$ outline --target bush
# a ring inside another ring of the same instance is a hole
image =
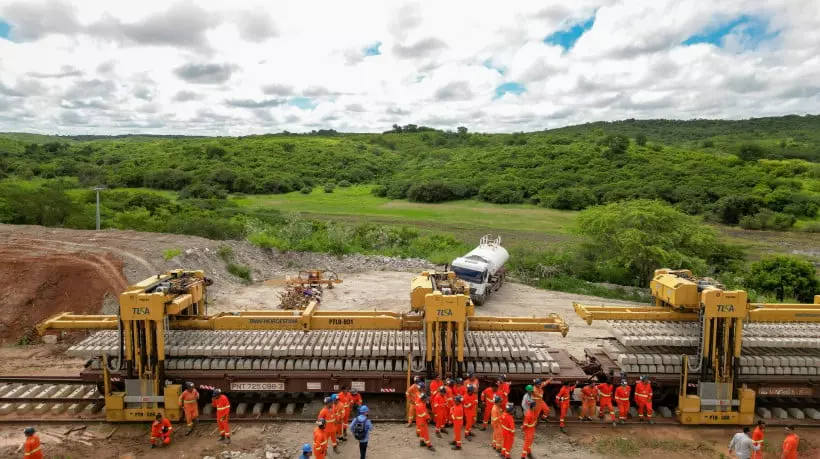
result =
[[[242,279],[249,284],[252,280],[250,268],[246,266],[237,264],[231,262],[227,264],[227,271],[231,274]]]
[[[745,161],[755,161],[762,158],[766,157],[767,152],[765,148],[759,144],[753,143],[745,143],[738,146],[738,157]]]
[[[165,261],[169,261],[178,256],[182,253],[180,249],[167,249],[163,251],[163,257]]]
[[[792,297],[801,302],[809,303],[813,301],[813,297],[820,289],[820,283],[817,278],[816,272],[812,263],[792,256],[777,255],[763,258],[763,259],[751,265],[750,272],[746,280],[746,286],[760,293],[774,294],[779,301]]]
[[[351,183],[347,180],[341,180],[338,184],[339,187],[346,188],[351,186]]]
[[[333,193],[334,190],[336,186],[334,183],[328,183],[324,185],[324,189],[323,187],[325,193]]]
[[[217,253],[220,259],[226,262],[232,261],[234,253],[232,247],[225,245],[219,247]]]
[[[763,204],[762,200],[753,196],[731,195],[719,199],[712,207],[712,213],[719,222],[729,225],[737,225],[743,217],[757,214]]]
[[[587,188],[579,187],[573,187],[569,188],[563,188],[553,195],[543,196],[540,200],[540,205],[547,207],[563,210],[581,210],[596,204],[597,200],[595,194]]]
[[[636,145],[641,146],[645,146],[647,143],[647,137],[644,133],[640,133],[635,136],[635,141]]]
[[[466,186],[458,183],[449,183],[442,181],[434,180],[432,181],[422,182],[410,185],[406,193],[409,200],[418,202],[433,203],[462,199],[467,197],[468,192]],[[389,191],[387,197],[393,197]]]
[[[517,184],[512,182],[492,182],[481,187],[479,194],[479,198],[485,201],[500,204],[513,204],[522,203],[524,200],[524,194]]]
[[[215,186],[202,183],[196,183],[186,187],[179,192],[179,199],[189,199],[193,198],[198,199],[227,199],[227,192],[223,189],[219,188]]]
[[[811,233],[820,233],[820,222],[815,221],[813,222],[805,222],[800,229],[801,231]]]
[[[307,195],[311,194],[312,192],[312,187],[307,186],[300,188],[300,193]]]

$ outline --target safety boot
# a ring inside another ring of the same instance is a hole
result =
[[[231,443],[231,439],[230,437],[226,437],[225,442],[223,442],[227,445]]]
[[[435,434],[438,438],[441,438],[442,437],[441,433],[443,432],[439,431],[436,431]]]
[[[191,435],[191,434],[193,430],[193,426],[192,426],[188,428],[185,434],[187,436]]]
[[[406,427],[411,428],[409,427],[413,427],[414,424],[411,422],[409,423],[407,423]]]
[[[222,442],[225,441],[225,437],[224,435],[220,435],[219,440],[218,438],[218,442]]]
[[[342,436],[338,438],[340,439],[338,440],[345,442],[347,441],[347,437],[346,436]]]
[[[567,434],[567,432],[565,428],[566,427],[560,427],[560,431],[565,434]]]
[[[333,449],[334,453],[339,454],[340,452],[339,447],[338,449],[338,445],[334,446],[333,445]]]
[[[655,421],[651,419],[649,419],[648,422],[649,424],[654,425],[655,423]]]
[[[459,445],[454,445],[450,448],[453,450],[460,450],[463,448]]]
[[[435,452],[435,448],[434,447],[431,443],[430,445],[427,445],[428,450],[434,452]]]
[[[420,444],[418,444],[422,447],[423,447],[427,446],[424,440],[420,440]]]
[[[534,459],[534,457],[532,453],[530,452],[528,452],[527,457],[529,459]]]

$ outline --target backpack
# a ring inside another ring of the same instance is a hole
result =
[[[366,430],[366,421],[362,422],[357,419],[354,423],[352,429],[352,434],[356,440],[362,440],[365,438]]]

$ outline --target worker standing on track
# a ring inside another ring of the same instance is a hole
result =
[[[501,424],[501,420],[504,409],[502,406],[502,399],[500,395],[495,395],[494,399],[494,403],[492,407],[491,421],[492,431],[492,448],[500,453],[503,445],[503,436]]]
[[[544,388],[552,382],[552,378],[545,381],[539,378],[533,381],[533,400],[536,404],[535,411],[537,418],[546,422],[547,421],[550,410],[544,399]]]
[[[446,388],[442,385],[433,397],[432,402],[432,407],[435,420],[435,430],[436,436],[440,438],[442,432],[447,433],[445,429],[449,410],[446,397]]]
[[[340,423],[341,439],[346,442],[347,439],[347,433],[351,410],[351,406],[350,393],[348,392],[346,387],[342,387],[338,395],[338,404],[341,410],[341,415],[339,418]]]
[[[475,386],[471,385],[467,385],[466,394],[463,398],[464,413],[465,419],[465,438],[471,442],[473,436],[472,429],[475,423],[477,414],[477,398],[475,394]]]
[[[411,427],[415,419],[415,405],[419,396],[423,391],[424,383],[420,381],[420,377],[416,377],[413,384],[405,391],[407,411],[407,427]]]
[[[628,384],[627,380],[625,378],[621,380],[621,384],[615,391],[615,399],[618,406],[619,416],[619,420],[621,424],[624,424],[626,420],[630,406],[630,402],[629,398],[631,393],[631,389]]]
[[[151,450],[158,446],[166,446],[170,444],[171,440],[171,434],[173,430],[170,420],[164,418],[162,414],[157,414],[155,420],[152,424],[151,429],[150,440]]]
[[[646,375],[640,377],[640,381],[637,382],[635,386],[635,398],[638,410],[639,418],[639,422],[644,422],[645,419],[648,423],[653,424],[652,415],[653,414],[652,407],[652,402],[653,394],[650,381]]]
[[[318,417],[326,420],[326,425],[325,431],[328,439],[329,439],[335,453],[339,454],[338,443],[335,430],[336,426],[336,419],[333,400],[331,396],[324,399],[325,407],[320,412]]]
[[[525,409],[525,413],[522,428],[524,435],[524,440],[521,457],[532,459],[533,457],[531,449],[534,440],[535,430],[538,420],[535,408],[537,404],[532,400]]]
[[[496,394],[502,396],[502,406],[505,407],[509,403],[510,385],[506,380],[506,376],[502,374],[503,375],[499,375],[498,380]]]
[[[486,431],[489,422],[491,418],[491,414],[495,403],[495,396],[496,396],[494,388],[492,386],[488,386],[481,394],[481,398],[484,406],[483,417],[483,422],[481,428],[482,431]]]
[[[217,423],[220,433],[220,437],[218,441],[224,441],[226,445],[231,443],[229,421],[230,407],[230,403],[227,397],[218,388],[213,390],[213,399],[212,404],[216,409],[216,415]]]
[[[798,454],[799,438],[794,431],[794,427],[790,425],[785,427],[786,436],[783,443],[782,448],[782,454],[781,459],[798,459]]]
[[[198,408],[199,393],[194,387],[193,382],[185,382],[185,389],[179,397],[178,401],[183,407],[186,424],[188,428],[186,435],[190,435],[193,429],[193,425],[199,415]]]
[[[606,382],[597,385],[597,389],[599,402],[599,410],[600,422],[603,424],[606,410],[610,413],[613,426],[616,425],[615,413],[612,402],[613,386]]]
[[[592,421],[592,416],[596,416],[597,390],[595,383],[591,382],[583,386],[582,391],[582,409],[578,419],[581,421]]]
[[[752,440],[754,445],[758,446],[761,450],[755,451],[752,455],[752,459],[763,459],[763,451],[762,453],[764,442],[764,434],[766,423],[762,420],[757,421],[757,426],[752,433]]]
[[[454,405],[455,389],[455,383],[453,379],[449,378],[446,381],[445,389],[446,393],[445,395],[447,404],[447,411],[446,422],[447,426],[452,426],[452,421],[449,416],[450,411]]]
[[[342,436],[343,428],[342,422],[343,422],[344,411],[343,404],[340,402],[338,394],[332,394],[331,398],[333,402],[333,408],[335,415],[336,426],[335,427],[335,433],[337,441],[347,441],[347,438]]]
[[[505,459],[510,459],[511,455],[511,451],[514,443],[515,431],[515,423],[512,414],[514,408],[514,404],[508,403],[505,411],[501,417],[500,423],[502,430],[502,436],[503,440],[501,454]]]
[[[37,436],[33,427],[28,427],[24,429],[24,434],[26,438],[25,442],[23,446],[24,459],[42,459],[44,458],[39,437]]]
[[[571,395],[575,388],[575,385],[565,381],[562,387],[556,397],[556,404],[558,407],[560,413],[559,420],[559,424],[561,432],[566,433],[565,426],[565,420],[566,414],[570,406]]]
[[[316,422],[316,426],[313,433],[313,451],[317,459],[325,459],[327,455],[328,439],[326,428],[326,420],[323,418],[319,418]]]
[[[416,431],[417,435],[420,439],[420,446],[425,446],[432,451],[435,450],[430,440],[428,423],[430,418],[427,408],[428,394],[422,393],[416,403],[415,409],[416,417]]]
[[[452,421],[454,430],[454,439],[451,443],[453,450],[460,450],[462,446],[462,431],[464,424],[465,413],[463,403],[463,397],[457,394],[454,398],[454,406],[451,408],[449,416]]]

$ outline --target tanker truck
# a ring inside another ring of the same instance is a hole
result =
[[[501,246],[501,238],[491,239],[488,234],[481,238],[480,245],[462,257],[456,258],[451,264],[451,268],[458,278],[470,284],[470,295],[474,304],[478,306],[483,305],[487,298],[501,287],[504,281],[505,275],[504,265],[509,257],[508,251]]]

